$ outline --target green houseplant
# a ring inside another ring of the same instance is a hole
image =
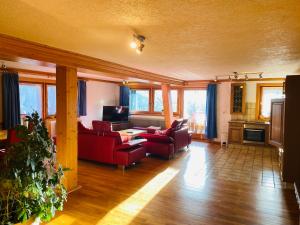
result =
[[[52,140],[48,137],[48,132],[43,121],[39,117],[38,113],[34,112],[31,116],[27,116],[26,120],[29,124],[28,128],[25,126],[19,126],[16,128],[17,136],[21,141],[8,147],[7,152],[1,162],[0,185],[0,224],[5,225],[23,222],[33,218],[37,223],[40,221],[48,221],[53,218],[57,210],[62,210],[67,197],[67,193],[65,187],[61,182],[65,169],[56,163],[55,156],[55,147]]]

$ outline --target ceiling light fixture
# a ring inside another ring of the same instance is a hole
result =
[[[145,37],[141,35],[135,34],[133,34],[133,39],[131,43],[130,42],[130,46],[132,49],[136,49],[136,53],[141,54],[142,51],[145,45],[144,46]]]
[[[262,79],[263,77],[261,72],[259,75],[259,79]]]

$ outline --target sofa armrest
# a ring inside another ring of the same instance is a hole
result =
[[[122,144],[115,147],[115,150],[127,150],[135,147],[138,146],[143,143],[147,141],[146,139],[138,139],[134,140],[131,140],[127,142]]]
[[[166,135],[152,134],[140,134],[139,137],[141,137],[145,139],[148,139],[146,140],[150,142],[163,143],[173,143],[174,141],[174,139]]]

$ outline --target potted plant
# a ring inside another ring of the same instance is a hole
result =
[[[21,140],[20,141],[8,147],[5,155],[1,162],[0,185],[0,225],[22,223],[29,220],[35,221],[34,224],[38,224],[41,221],[48,221],[54,217],[56,210],[63,210],[63,205],[67,198],[67,193],[65,187],[61,182],[65,169],[56,163],[55,154],[55,147],[52,140],[48,137],[48,132],[43,121],[39,117],[38,113],[36,112],[30,116],[26,116],[26,120],[29,124],[28,128],[24,126],[16,126],[17,137]]]

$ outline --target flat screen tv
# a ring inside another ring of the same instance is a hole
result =
[[[129,109],[128,107],[122,106],[103,106],[103,121],[118,122],[124,121],[128,121]]]

